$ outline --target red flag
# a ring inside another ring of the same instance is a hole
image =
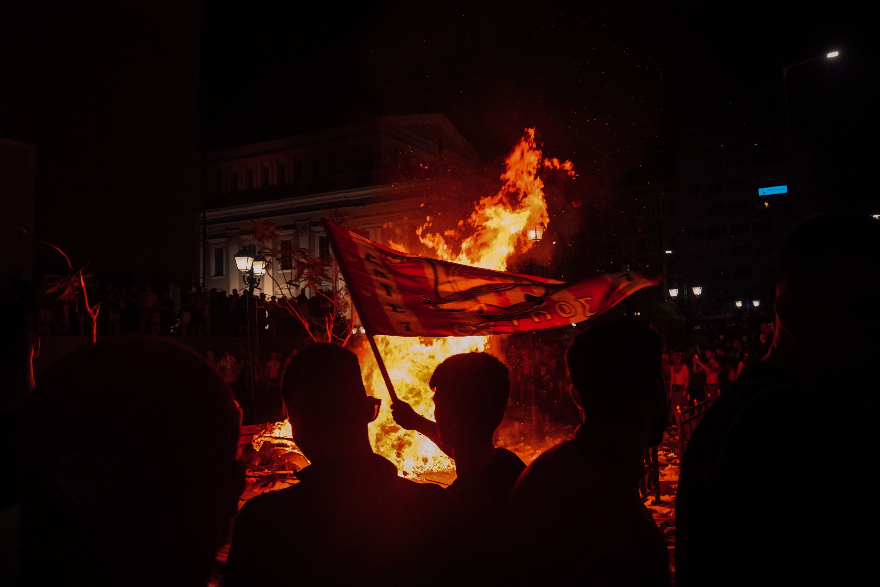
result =
[[[370,241],[326,220],[325,227],[362,323],[370,333],[397,336],[462,336],[510,333],[577,323],[604,312],[635,291],[660,283],[629,272],[604,275],[571,284],[539,277],[500,272],[437,260],[406,255]]]

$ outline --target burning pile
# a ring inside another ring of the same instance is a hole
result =
[[[458,229],[440,234],[428,232],[433,220],[429,216],[417,232],[421,242],[434,251],[435,258],[466,265],[501,271],[506,271],[508,259],[514,254],[527,251],[534,243],[526,234],[527,228],[548,225],[549,219],[543,189],[544,185],[538,174],[541,168],[561,169],[574,176],[571,161],[561,163],[556,159],[544,159],[534,140],[534,129],[527,129],[526,134],[506,160],[507,171],[501,176],[504,185],[495,195],[481,199],[468,219],[459,222]],[[435,367],[446,358],[458,353],[491,350],[490,337],[482,336],[426,339],[377,336],[376,340],[400,400],[408,403],[421,415],[433,419],[432,393],[427,384]],[[453,470],[455,464],[428,439],[417,433],[403,430],[394,422],[390,410],[384,408],[369,430],[374,451],[393,461],[403,475],[416,475],[429,471]],[[386,407],[391,401],[372,352],[363,352],[362,363],[367,390],[374,396],[382,398]]]
[[[510,256],[529,250],[535,243],[527,236],[527,230],[547,226],[549,219],[542,181],[538,175],[540,169],[560,169],[574,177],[571,161],[561,163],[556,159],[544,159],[535,141],[533,129],[526,129],[526,134],[506,160],[506,171],[501,176],[503,184],[498,192],[479,201],[468,219],[459,221],[457,228],[440,234],[430,232],[431,216],[417,231],[420,242],[431,250],[435,258],[465,265],[505,272]],[[376,341],[400,400],[408,403],[421,415],[433,419],[433,403],[428,381],[437,365],[455,353],[494,351],[489,336],[434,338],[412,338],[376,336]],[[370,394],[383,400],[383,407],[377,420],[370,425],[370,437],[373,450],[395,463],[402,476],[415,476],[425,472],[454,471],[454,462],[427,438],[415,432],[403,430],[395,423],[391,414],[389,394],[372,352],[365,344],[360,355],[365,384]],[[262,441],[275,441],[290,434],[289,424],[285,422],[254,439],[253,444],[258,451]],[[401,249],[399,245],[388,242],[391,247]]]

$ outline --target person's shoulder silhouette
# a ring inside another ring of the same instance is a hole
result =
[[[401,479],[393,463],[371,451],[367,426],[378,414],[379,401],[366,395],[357,358],[352,352],[332,344],[316,344],[293,356],[284,374],[282,389],[296,443],[311,463],[298,473],[299,483],[286,489],[256,497],[243,506],[235,527],[223,584],[232,587],[244,585],[291,584],[305,583],[377,585],[442,582],[444,567],[438,565],[452,539],[449,502],[442,488]]]
[[[651,516],[639,498],[638,479],[644,475],[643,452],[661,441],[667,422],[666,394],[661,375],[662,338],[645,323],[630,319],[613,319],[595,324],[576,337],[567,352],[567,364],[573,387],[573,399],[583,407],[585,417],[573,440],[562,443],[538,457],[521,476],[512,494],[507,516],[507,542],[511,551],[529,551],[529,557],[515,568],[520,576],[539,583],[579,581],[588,584],[611,585],[668,585],[670,580],[666,545]]]
[[[683,458],[677,500],[677,584],[684,586],[704,585],[853,584],[871,572],[877,540],[865,540],[865,528],[876,528],[880,521],[870,502],[880,466],[873,444],[874,417],[880,407],[875,363],[880,346],[880,223],[868,217],[830,214],[807,218],[790,231],[781,247],[778,264],[775,333],[767,338],[768,350],[762,361],[748,368],[713,405],[694,432]],[[820,498],[822,515],[814,515]]]
[[[79,350],[62,359],[41,379],[23,411],[18,442],[22,521],[22,575],[26,584],[151,585],[206,585],[217,550],[226,538],[244,483],[244,465],[236,458],[241,416],[229,390],[212,367],[190,349],[157,337],[118,337]]]

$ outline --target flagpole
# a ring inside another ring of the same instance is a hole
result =
[[[382,357],[371,332],[367,332],[366,335],[374,354],[381,373],[385,382],[387,388],[389,392],[390,400],[392,404],[398,400],[394,387]]]
[[[331,227],[332,223],[325,219],[322,222],[326,234],[337,258],[346,283],[349,287],[350,295],[358,315],[359,315],[367,337],[388,390],[390,398],[392,404],[398,400],[394,387],[382,357],[375,342],[371,329],[360,307],[360,301],[351,285],[355,282],[350,281],[346,265],[342,261],[342,253],[339,249],[335,238],[335,234]]]

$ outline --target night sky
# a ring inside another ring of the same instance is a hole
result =
[[[878,92],[873,34],[865,14],[840,2],[817,6],[751,1],[706,9],[707,3],[598,2],[577,4],[544,2],[467,3],[461,10],[450,3],[361,2],[357,8],[323,3],[187,2],[158,1],[148,8],[132,5],[105,10],[106,3],[27,2],[0,17],[0,72],[9,83],[0,84],[0,135],[38,144],[37,228],[104,270],[181,279],[192,265],[191,257],[176,259],[168,270],[165,256],[193,244],[184,221],[165,221],[172,212],[188,218],[198,209],[198,152],[203,150],[310,131],[381,115],[444,112],[489,165],[499,165],[526,127],[536,126],[547,155],[573,159],[584,190],[606,199],[618,183],[673,180],[675,146],[680,137],[784,127],[782,67],[836,49],[842,53],[836,61],[814,61],[789,72],[789,97],[794,135],[813,144],[825,189],[840,190],[836,202],[865,207],[876,201],[871,189]],[[84,167],[101,173],[96,185],[79,171]],[[104,227],[83,238],[82,225]]]

